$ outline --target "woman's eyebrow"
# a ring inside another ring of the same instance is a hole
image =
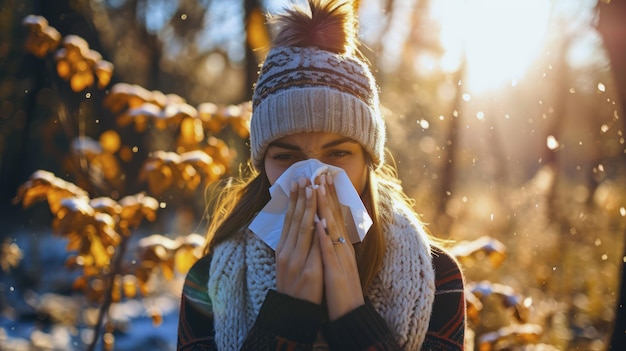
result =
[[[273,146],[291,150],[296,151],[301,151],[301,148],[295,145],[290,144],[281,142],[279,141],[274,141],[269,144],[270,147]]]
[[[269,146],[273,146],[282,148],[295,151],[301,151],[301,148],[299,146],[291,144],[278,141],[274,141],[269,144]],[[339,145],[348,142],[355,143],[357,142],[348,137],[344,137],[346,138],[342,138],[334,140],[322,145],[322,148],[327,148]]]
[[[356,143],[356,141],[348,137],[344,137],[346,138],[341,138],[327,143],[322,146],[324,148],[326,148],[336,146],[342,144],[346,142]]]

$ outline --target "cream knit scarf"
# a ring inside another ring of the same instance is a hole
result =
[[[426,334],[434,301],[435,281],[428,240],[422,226],[407,209],[398,205],[392,205],[393,221],[385,228],[386,250],[382,268],[366,293],[373,305],[387,323],[400,345],[406,350],[419,350]],[[215,248],[211,264],[208,286],[214,314],[215,338],[219,350],[238,350],[253,325],[268,290],[275,289],[275,263],[274,252],[268,247],[253,233],[247,229],[241,231],[231,239]],[[323,339],[318,333],[315,349],[326,349]]]

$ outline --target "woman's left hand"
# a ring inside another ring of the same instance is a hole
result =
[[[317,200],[318,216],[326,225],[327,232],[316,231],[321,249],[324,271],[324,287],[328,308],[329,317],[331,321],[339,318],[351,311],[364,304],[364,300],[354,249],[347,235],[342,212],[331,176],[327,175],[324,179],[320,179],[320,184],[317,190]]]

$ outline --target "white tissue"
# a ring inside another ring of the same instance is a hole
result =
[[[250,224],[249,228],[269,246],[274,250],[279,242],[289,201],[291,182],[301,177],[308,178],[314,185],[315,178],[321,174],[328,173],[332,175],[333,181],[342,210],[348,237],[353,244],[363,240],[372,223],[365,207],[349,178],[343,169],[325,164],[315,159],[308,159],[294,164],[285,171],[270,188],[271,199]]]

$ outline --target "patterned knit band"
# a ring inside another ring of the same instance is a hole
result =
[[[303,132],[330,132],[349,137],[360,143],[371,157],[376,167],[383,163],[384,155],[385,131],[384,122],[380,114],[378,94],[375,81],[366,64],[355,57],[336,54],[313,47],[275,47],[269,53],[260,73],[253,97],[253,112],[250,129],[251,133],[250,141],[253,166],[260,170],[268,146],[271,142],[287,135]]]

